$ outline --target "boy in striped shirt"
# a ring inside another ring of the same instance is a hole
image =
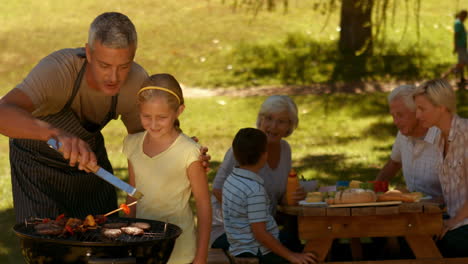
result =
[[[229,251],[234,257],[258,257],[261,263],[275,264],[280,263],[299,263],[303,264],[318,263],[315,255],[311,253],[296,253],[289,250],[278,241],[278,227],[273,217],[269,212],[269,200],[263,185],[263,179],[256,174],[264,166],[267,159],[267,137],[262,131],[252,128],[242,128],[236,135],[232,144],[234,155],[239,164],[226,179],[223,188],[222,204],[225,229],[230,246]]]

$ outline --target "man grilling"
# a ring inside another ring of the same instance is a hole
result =
[[[111,172],[112,168],[107,155],[101,130],[110,120],[120,117],[129,133],[135,133],[143,130],[139,120],[135,97],[143,82],[148,76],[146,72],[140,65],[133,61],[137,47],[137,34],[134,26],[128,17],[120,13],[110,12],[99,15],[92,23],[89,30],[88,41],[84,48],[64,49],[52,53],[41,60],[32,70],[21,83],[0,99],[0,133],[10,138],[10,159],[14,206],[17,222],[22,222],[29,217],[54,217],[62,213],[70,216],[82,218],[89,214],[102,214],[117,208],[117,197],[114,187],[93,174],[88,169],[98,165]],[[52,137],[62,144],[61,154],[50,148],[45,142]],[[205,155],[203,160],[209,160],[209,156]]]

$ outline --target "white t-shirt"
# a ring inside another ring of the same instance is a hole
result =
[[[437,156],[437,146],[434,144],[437,137],[440,133],[439,129],[435,127],[431,127],[426,134],[424,138],[420,138],[408,137],[398,132],[395,142],[392,149],[391,159],[402,164],[402,169],[406,184],[409,191],[418,191],[433,197],[441,197],[442,195],[441,185],[438,177]]]

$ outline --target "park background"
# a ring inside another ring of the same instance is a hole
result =
[[[445,1],[391,0],[374,1],[374,11],[372,16],[374,40],[371,54],[363,61],[361,56],[342,56],[339,49],[341,1],[289,0],[287,10],[279,0],[274,10],[268,10],[267,5],[256,6],[254,4],[273,1],[203,0],[199,1],[181,0],[174,1],[150,0],[131,1],[53,0],[34,1],[30,0],[2,1],[0,8],[0,96],[4,95],[25,77],[41,58],[58,49],[85,46],[90,22],[102,12],[115,11],[125,13],[134,23],[138,31],[139,45],[135,60],[150,73],[168,72],[174,75],[183,85],[187,95],[185,112],[181,117],[182,130],[187,134],[198,137],[202,145],[207,146],[212,157],[208,176],[210,183],[235,133],[242,127],[254,127],[258,108],[267,95],[276,93],[289,94],[298,105],[300,122],[297,130],[288,139],[293,151],[293,165],[306,179],[316,179],[325,185],[341,180],[373,180],[389,156],[396,131],[389,113],[386,98],[389,90],[402,83],[417,84],[424,80],[438,77],[457,61],[453,52],[453,24],[455,11],[468,7],[468,2],[455,0]],[[8,155],[8,138],[0,135],[0,229],[0,263],[21,263],[22,259],[17,240],[12,230],[14,219]],[[103,130],[109,155],[116,174],[123,179],[127,179],[126,158],[120,153],[125,130],[119,121],[113,121]],[[468,117],[465,91],[458,91],[458,111],[461,116]],[[378,3],[389,3],[383,10]],[[401,174],[394,184],[402,182]]]

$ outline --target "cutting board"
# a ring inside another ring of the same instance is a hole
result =
[[[336,204],[328,205],[328,207],[357,207],[374,206],[378,206],[395,205],[400,204],[403,202],[401,201],[387,201],[385,202],[379,202],[363,203],[359,203],[341,204]]]

